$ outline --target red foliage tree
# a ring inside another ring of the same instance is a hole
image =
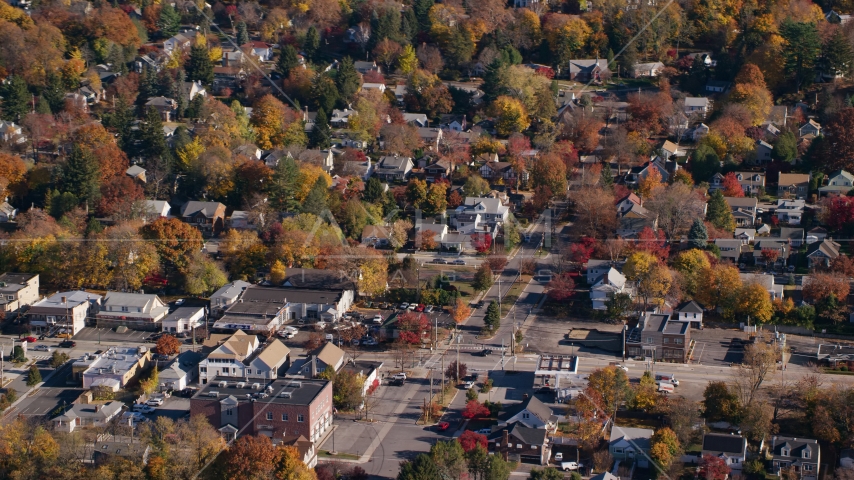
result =
[[[854,108],[846,108],[837,112],[824,126],[823,134],[826,140],[822,142],[820,152],[815,156],[824,167],[824,171],[830,171],[844,169],[850,171],[854,166],[852,159],[854,155]],[[796,109],[797,113],[801,109]]]
[[[840,255],[835,259],[831,262],[830,267],[831,271],[844,275],[848,277],[854,277],[854,259],[846,255]]]
[[[723,181],[723,185],[724,191],[723,193],[725,197],[744,197],[744,192],[743,188],[739,182],[735,172],[731,172],[726,174]]]
[[[455,208],[459,206],[463,203],[463,199],[461,195],[458,190],[453,190],[450,194],[448,198],[448,208]]]
[[[778,250],[770,248],[763,248],[761,251],[761,257],[765,260],[766,264],[774,264],[779,257],[780,253]]]
[[[423,335],[429,335],[431,331],[431,324],[429,319],[425,314],[417,312],[407,312],[398,316],[397,322],[397,326],[399,333],[399,339],[404,342],[410,344],[419,344]]]
[[[594,238],[585,236],[579,242],[571,244],[570,249],[570,257],[572,261],[581,264],[586,264],[594,252],[596,241]]]
[[[699,477],[705,480],[725,480],[728,476],[730,472],[730,468],[723,459],[714,455],[708,454],[703,456],[700,465]]]
[[[553,277],[547,286],[547,293],[550,299],[557,302],[561,302],[571,298],[575,290],[575,283],[569,275],[565,273]]]
[[[850,289],[848,278],[841,274],[835,273],[817,273],[808,277],[802,289],[804,299],[811,301],[817,301],[825,299],[834,294],[836,299],[844,302],[848,297]]]
[[[470,400],[466,405],[465,409],[462,414],[463,418],[470,419],[484,417],[490,414],[489,408],[488,408],[481,403],[476,400]]]
[[[615,202],[625,197],[631,193],[627,186],[620,184],[615,184],[613,187]]]
[[[670,248],[666,243],[665,234],[660,230],[656,233],[650,227],[645,227],[639,234],[633,245],[634,250],[639,251],[646,251],[657,257],[662,261],[666,261],[669,256]]]
[[[842,196],[836,196],[825,201],[823,213],[823,221],[834,230],[840,230],[854,222],[854,197]]]
[[[133,203],[144,199],[144,192],[139,183],[127,176],[113,177],[101,186],[101,198],[96,207],[96,211],[98,215],[109,216],[120,213],[131,213]]]
[[[487,448],[487,437],[470,430],[467,430],[457,439],[466,453],[476,449],[479,445],[485,449]]]
[[[475,233],[471,235],[471,243],[473,247],[479,253],[484,253],[488,252],[492,244],[492,238],[491,234],[487,233]]]

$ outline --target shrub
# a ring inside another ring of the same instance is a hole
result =
[[[472,400],[477,400],[478,398],[478,394],[475,390],[474,388],[471,388],[467,390],[466,394],[467,400],[471,401]]]

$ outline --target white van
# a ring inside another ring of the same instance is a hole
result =
[[[655,373],[655,380],[660,381],[664,381],[670,383],[675,386],[679,386],[679,382],[676,378],[674,374],[666,373]]]
[[[674,385],[668,382],[660,381],[662,382],[658,382],[658,392],[661,393],[669,394],[674,393],[675,390]]]

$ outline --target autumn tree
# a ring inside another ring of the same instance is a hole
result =
[[[452,314],[452,317],[457,327],[466,321],[471,314],[472,310],[468,303],[461,298],[457,298]]]
[[[592,371],[589,377],[586,396],[594,401],[599,412],[599,416],[611,417],[616,407],[623,402],[629,397],[631,390],[627,374],[621,369],[614,366],[610,366]]]
[[[725,316],[730,316],[734,314],[737,303],[737,293],[741,290],[742,282],[737,268],[726,264],[718,264],[703,270],[699,277],[695,299],[708,309],[722,309]]]
[[[731,391],[726,382],[718,381],[710,381],[705,388],[703,395],[704,415],[708,422],[712,422],[725,421],[733,423],[737,421],[740,414],[740,405],[738,395]]]
[[[467,403],[462,413],[462,417],[470,420],[472,419],[485,417],[489,416],[490,412],[489,408],[488,408],[477,400],[471,400],[467,402]]]
[[[723,195],[726,197],[744,197],[744,190],[734,172],[730,172],[724,176],[723,185]]]
[[[674,460],[678,458],[681,448],[677,437],[673,430],[667,427],[663,427],[656,430],[653,435],[651,441],[650,455],[662,468],[667,469]]]
[[[167,271],[180,271],[189,265],[189,260],[192,259],[194,253],[200,251],[203,243],[201,235],[198,230],[176,218],[159,218],[141,228],[143,238],[153,242],[162,263]]]
[[[813,302],[817,302],[833,295],[837,299],[847,299],[849,292],[849,284],[848,280],[844,275],[836,273],[817,273],[807,277],[802,291],[804,299]]]
[[[475,290],[480,292],[489,290],[493,284],[494,280],[492,271],[487,263],[483,261],[476,271],[473,279],[472,286]]]
[[[546,186],[555,196],[555,198],[562,198],[567,189],[567,177],[566,164],[558,155],[549,153],[542,156],[535,162],[530,172],[532,181],[532,185],[535,189],[540,186]]]
[[[491,107],[492,114],[497,117],[496,124],[496,130],[499,135],[506,136],[516,132],[521,132],[527,129],[530,124],[527,112],[523,104],[518,100],[512,97],[506,96],[499,96],[493,103]]]
[[[181,342],[175,337],[171,335],[163,335],[157,340],[156,345],[157,351],[158,353],[171,356],[176,354],[180,352]]]
[[[458,363],[454,361],[449,364],[444,373],[446,378],[451,381],[458,383],[467,375],[467,365],[464,363]]]
[[[272,444],[269,438],[263,435],[256,436],[250,435],[242,435],[219,457],[217,468],[228,478],[246,480],[251,480],[257,478],[266,478],[271,475],[277,458],[277,447]]]
[[[576,224],[581,227],[581,233],[591,237],[601,239],[611,234],[617,225],[616,210],[614,206],[614,200],[613,193],[605,189],[593,187],[584,187],[569,194],[574,206],[577,217]]]
[[[555,302],[563,302],[571,298],[575,293],[575,283],[568,273],[565,273],[554,276],[547,286],[546,289],[549,299]]]
[[[657,303],[662,302],[669,291],[673,281],[670,271],[665,265],[661,264],[655,256],[648,252],[638,251],[629,256],[624,267],[624,273],[627,279],[632,281],[637,282],[637,293],[643,300],[646,306],[652,301]]]
[[[729,476],[731,470],[724,459],[715,455],[707,454],[702,457],[698,474],[700,479],[707,480],[726,480]]]
[[[849,107],[841,110],[832,115],[829,120],[823,123],[823,136],[820,142],[816,147],[814,158],[828,171],[843,169],[848,170],[854,169],[854,108]]]
[[[672,242],[676,239],[687,233],[693,222],[702,216],[706,206],[703,196],[691,187],[682,183],[674,183],[662,188],[657,188],[654,197],[644,202],[644,207],[658,215],[658,226],[665,234],[668,240]]]
[[[639,410],[648,411],[655,407],[658,396],[656,382],[650,371],[646,371],[641,377],[639,382],[633,393],[631,403],[634,408]]]

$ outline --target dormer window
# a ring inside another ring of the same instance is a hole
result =
[[[808,459],[811,457],[811,453],[810,450],[806,449],[802,452],[802,457],[806,459]]]
[[[781,456],[789,456],[790,451],[789,450],[789,449],[784,448],[782,449],[781,450]]]

